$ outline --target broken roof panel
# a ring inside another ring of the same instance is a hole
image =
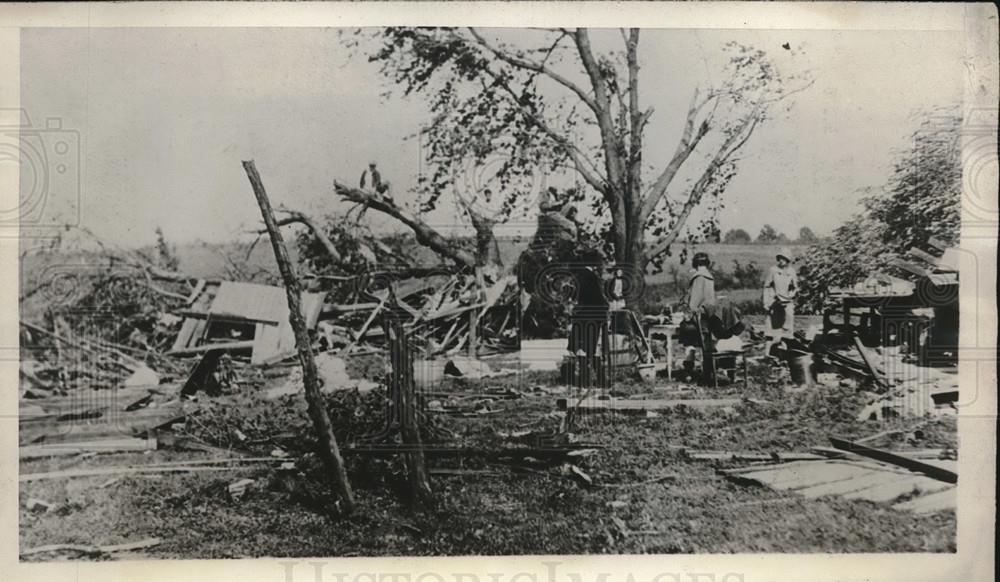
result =
[[[222,281],[209,311],[212,315],[243,319],[250,321],[274,324],[280,324],[288,321],[288,308],[285,288],[251,283]],[[315,326],[325,294],[303,293],[303,314],[309,327]]]

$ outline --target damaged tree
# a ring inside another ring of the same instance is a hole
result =
[[[352,513],[355,503],[354,495],[347,476],[346,470],[320,390],[318,374],[308,330],[302,315],[301,290],[293,265],[289,257],[276,219],[262,182],[252,160],[242,162],[251,184],[271,239],[275,257],[285,283],[288,301],[290,322],[293,328],[303,374],[303,379],[309,414],[313,421],[320,447],[320,453],[333,481],[345,513]]]
[[[729,59],[722,82],[705,91],[694,90],[676,149],[655,176],[643,176],[644,134],[654,109],[642,106],[640,96],[639,29],[620,30],[620,50],[600,51],[594,49],[588,29],[534,29],[538,42],[504,43],[501,33],[480,31],[474,28],[387,28],[375,34],[379,45],[369,58],[381,64],[383,73],[406,93],[422,92],[430,96],[434,120],[423,133],[433,174],[421,182],[424,208],[432,209],[439,197],[454,186],[457,167],[471,157],[480,166],[500,160],[497,176],[503,187],[504,210],[519,204],[534,173],[569,168],[591,189],[585,195],[596,219],[592,234],[601,236],[610,246],[616,261],[642,272],[649,263],[664,256],[698,206],[721,193],[734,173],[739,151],[768,116],[774,104],[809,84],[788,90],[793,78],[780,76],[764,52],[730,42],[723,48]],[[680,186],[679,176],[690,178],[690,186]],[[646,236],[651,234],[657,241],[647,249]],[[609,36],[598,44],[605,47],[616,40]]]

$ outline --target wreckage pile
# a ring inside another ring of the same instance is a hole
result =
[[[82,389],[111,389],[121,386],[156,385],[161,377],[147,365],[146,360],[155,361],[157,367],[171,374],[184,369],[183,365],[142,349],[110,343],[97,337],[90,337],[70,331],[61,320],[57,320],[56,328],[63,324],[62,334],[25,321],[21,321],[21,348],[22,356],[20,366],[21,396],[28,399],[67,395]]]
[[[406,322],[412,344],[428,357],[452,355],[464,350],[473,356],[512,351],[518,349],[519,296],[515,277],[486,277],[433,275],[429,277],[403,279],[391,285],[393,289],[383,288],[365,294],[373,301],[350,304],[326,305],[319,326],[326,347],[347,353],[384,346],[382,321],[388,318],[398,318]]]
[[[30,448],[21,452],[31,457],[54,451],[103,450],[118,447],[155,447],[155,431],[183,421],[186,414],[198,406],[189,400],[201,393],[210,396],[233,391],[237,385],[264,383],[262,372],[283,361],[290,362],[296,351],[283,288],[240,282],[200,280],[183,303],[156,329],[161,335],[169,329],[175,335],[162,352],[149,344],[149,336],[135,333],[119,344],[106,338],[93,325],[91,336],[73,330],[61,317],[48,317],[55,329],[22,321],[21,396],[21,444]],[[439,272],[397,280],[391,276],[382,277],[380,288],[354,293],[354,304],[324,304],[327,292],[304,293],[303,314],[311,330],[329,388],[356,387],[365,392],[377,387],[377,381],[348,382],[341,358],[386,351],[384,324],[393,317],[404,320],[412,349],[421,354],[420,365],[439,357],[441,370],[460,353],[471,357],[518,349],[518,294],[514,277],[466,276]],[[281,368],[274,371],[290,375],[283,384],[264,395],[271,399],[301,391],[301,372]],[[356,279],[346,283],[359,286]]]
[[[493,279],[436,273],[425,277],[411,277],[403,279],[381,278],[381,288],[353,293],[354,303],[324,303],[326,293],[303,293],[303,313],[308,327],[315,332],[316,346],[320,351],[329,351],[342,355],[385,349],[383,323],[391,317],[406,321],[411,340],[429,357],[454,354],[465,348],[471,355],[517,350],[518,298],[515,279],[511,277]],[[295,350],[294,336],[288,322],[287,305],[282,288],[248,283],[205,281],[199,283],[184,309],[177,313],[185,318],[172,349],[167,353],[176,356],[198,355],[213,350],[223,350],[238,357],[248,356],[253,364],[272,363],[291,357]],[[344,279],[340,284],[357,286],[371,275]]]

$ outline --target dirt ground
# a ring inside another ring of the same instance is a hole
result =
[[[411,509],[398,462],[351,457],[348,462],[358,501],[357,511],[347,518],[338,514],[315,459],[309,453],[294,472],[280,472],[273,462],[223,471],[123,476],[116,480],[101,476],[20,483],[20,549],[55,543],[116,544],[151,537],[163,539],[159,547],[121,557],[180,558],[431,555],[790,552],[955,552],[955,512],[916,515],[869,502],[831,497],[809,500],[789,493],[732,483],[716,470],[738,464],[689,460],[681,449],[778,452],[807,452],[811,446],[829,446],[828,436],[859,438],[886,430],[920,425],[919,443],[905,431],[873,441],[871,445],[899,448],[957,447],[954,418],[896,420],[894,425],[854,419],[863,401],[855,388],[822,386],[794,393],[767,383],[762,372],[754,370],[749,388],[699,389],[695,397],[743,396],[754,399],[731,408],[692,409],[680,406],[649,417],[605,413],[576,417],[572,431],[575,439],[601,446],[595,454],[573,460],[594,482],[589,486],[558,466],[512,466],[483,453],[428,461],[431,469],[462,468],[472,473],[431,476],[436,499],[434,507]],[[555,427],[562,421],[555,399],[563,397],[554,372],[531,372],[476,382],[450,379],[442,389],[479,393],[487,388],[509,388],[525,394],[522,398],[491,402],[494,413],[463,416],[433,414],[434,425],[447,435],[445,445],[496,442],[511,431]],[[215,398],[210,410],[186,424],[220,422],[223,413],[244,429],[248,452],[267,455],[276,439],[259,438],[302,416],[298,395],[271,402],[260,398],[260,386],[246,386],[238,393]],[[21,474],[75,468],[217,458],[219,453],[159,450],[147,452],[21,461]],[[688,386],[661,380],[652,386],[626,380],[615,388],[634,396],[660,397]],[[244,477],[256,480],[241,500],[231,500],[226,486]],[[309,451],[308,439],[287,439],[281,445],[294,457]],[[31,512],[24,506],[30,497],[61,505],[48,513]],[[77,554],[28,556],[24,559],[75,559]]]

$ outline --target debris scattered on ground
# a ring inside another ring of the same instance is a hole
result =
[[[238,501],[246,494],[248,487],[254,484],[256,480],[247,478],[246,479],[242,479],[228,485],[227,490],[230,497],[233,501]]]
[[[785,339],[778,358],[746,357],[755,380],[715,387],[663,380],[668,363],[647,363],[636,380],[591,391],[560,383],[556,373],[567,352],[567,339],[519,340],[520,298],[515,280],[494,273],[481,277],[442,271],[389,277],[394,288],[357,286],[331,303],[332,291],[310,295],[305,302],[325,405],[351,470],[389,491],[403,470],[397,460],[409,454],[394,418],[399,402],[391,390],[392,354],[387,354],[386,317],[405,319],[419,404],[419,428],[431,474],[452,485],[520,478],[559,483],[561,490],[545,503],[568,508],[582,499],[616,513],[597,528],[620,546],[625,538],[671,534],[630,516],[642,496],[674,489],[700,470],[699,478],[722,481],[713,469],[740,483],[756,483],[804,498],[864,499],[917,514],[955,508],[956,446],[945,437],[959,396],[955,367],[926,367],[900,340],[884,341],[851,324]],[[31,334],[31,357],[21,359],[20,451],[22,484],[95,477],[87,493],[117,485],[115,494],[139,476],[206,473],[218,498],[238,501],[271,493],[266,480],[306,482],[316,461],[305,411],[301,366],[293,359],[287,331],[287,302],[280,287],[201,281],[177,314],[184,318],[171,346],[147,352],[121,344],[70,334],[62,324],[21,326]],[[906,426],[821,446],[825,439],[803,439],[799,420],[808,413],[811,423],[828,422],[852,437],[871,432],[840,429],[896,417]],[[615,440],[651,427],[668,432],[674,420],[691,430],[663,436],[674,447],[645,442],[651,456],[632,466],[615,464],[628,444]],[[146,541],[118,546],[44,546],[27,550],[22,555],[64,552],[100,555],[151,547]],[[24,505],[32,520],[53,519],[75,506],[29,497]],[[110,454],[135,455],[154,451],[146,462],[111,465]],[[734,498],[726,507],[756,507],[789,500]],[[161,453],[181,455],[194,450],[204,457],[152,463]],[[393,535],[422,535],[424,526],[402,524]],[[767,438],[744,442],[756,425],[766,426]],[[525,501],[507,499],[496,505],[524,512]],[[790,392],[795,361],[801,386]],[[591,426],[605,431],[600,442],[592,438]],[[31,495],[55,498],[42,488]]]

